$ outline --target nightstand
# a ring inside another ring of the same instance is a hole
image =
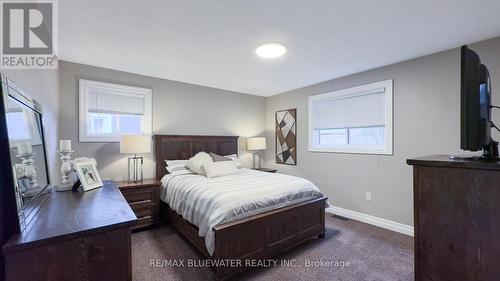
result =
[[[252,168],[255,170],[266,172],[272,173],[276,173],[277,171],[276,169],[260,168]]]
[[[143,228],[149,226],[156,225],[159,221],[160,190],[161,185],[161,181],[154,179],[145,179],[141,182],[137,182],[137,183],[125,181],[116,182],[118,187],[125,198],[129,205],[136,215],[138,219],[138,224],[133,229]]]

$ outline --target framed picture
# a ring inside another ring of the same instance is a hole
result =
[[[276,146],[275,149],[275,153],[276,163],[280,164],[295,165],[297,164],[297,152],[296,148],[297,138],[296,133],[297,135],[296,116],[297,114],[296,109],[289,109],[287,110],[277,111],[275,115],[275,142]]]
[[[81,185],[84,191],[90,190],[104,186],[96,168],[95,162],[91,161],[81,161],[79,162],[75,162],[74,164],[76,172],[81,182]]]

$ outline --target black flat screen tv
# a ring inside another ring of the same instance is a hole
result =
[[[492,125],[491,114],[491,82],[489,72],[486,66],[482,64],[479,55],[466,46],[462,46],[461,49],[461,149],[471,151],[484,151],[480,159],[498,159],[498,143],[491,138],[491,129]]]

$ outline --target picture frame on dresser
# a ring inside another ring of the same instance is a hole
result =
[[[79,161],[74,163],[74,167],[79,178],[81,183],[81,186],[84,191],[88,191],[97,188],[102,187],[103,183],[99,174],[96,166],[93,161]]]

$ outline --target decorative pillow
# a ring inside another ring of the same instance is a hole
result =
[[[207,164],[213,163],[213,161],[209,154],[205,152],[200,152],[196,154],[196,155],[189,159],[189,162],[188,167],[194,172],[201,175],[205,175],[206,176],[205,168],[203,168],[209,165]]]
[[[192,170],[191,172],[186,166],[186,164],[190,161],[188,160],[165,160],[167,166],[166,168],[169,173],[173,175],[177,175],[192,174]]]
[[[211,152],[210,155],[211,156],[213,161],[215,162],[226,161],[231,161],[232,159],[227,157],[216,154]]]
[[[236,174],[238,173],[238,169],[233,161],[218,161],[220,162],[215,162],[209,163],[205,166],[204,166],[206,173],[207,178],[211,178],[229,175]]]

